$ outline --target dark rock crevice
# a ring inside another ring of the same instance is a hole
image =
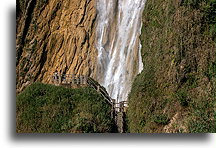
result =
[[[35,6],[37,2],[36,0],[30,0],[28,3],[24,17],[24,25],[20,36],[21,38],[22,39],[18,40],[18,44],[17,42],[18,47],[16,55],[17,61],[16,65],[18,65],[22,54],[25,41],[27,33],[28,33],[29,27],[31,23],[33,15],[33,13]]]

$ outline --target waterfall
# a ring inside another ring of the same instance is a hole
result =
[[[117,99],[118,102],[127,100],[128,93],[129,93],[131,88],[132,82],[137,74],[142,71],[143,67],[141,56],[141,46],[139,38],[141,31],[141,19],[142,13],[144,6],[146,0],[97,0],[97,18],[96,43],[96,47],[98,51],[97,79],[100,84],[105,87],[110,95],[113,99]]]

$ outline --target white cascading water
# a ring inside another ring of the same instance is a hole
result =
[[[97,41],[96,45],[98,52],[98,58],[97,79],[101,85],[105,87],[111,97],[119,102],[126,100],[131,88],[132,82],[137,74],[142,71],[143,67],[141,56],[141,46],[139,38],[141,31],[142,22],[141,19],[142,13],[144,6],[146,0],[97,0],[97,24],[97,31],[96,35],[97,37]]]

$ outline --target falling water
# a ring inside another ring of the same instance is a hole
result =
[[[119,101],[127,100],[127,96],[130,91],[133,79],[138,73],[142,71],[143,67],[140,50],[141,46],[139,38],[141,31],[141,17],[144,6],[146,0],[97,0],[98,21],[97,28],[97,44],[96,44],[98,52],[98,66],[97,73],[99,83],[105,87],[112,98],[116,99]]]

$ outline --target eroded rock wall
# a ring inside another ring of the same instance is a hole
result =
[[[95,77],[95,68],[97,56],[97,52],[94,45],[95,39],[96,15],[95,0],[23,0],[19,0],[17,3],[17,23],[16,48],[17,54],[16,69],[17,79],[16,84],[18,92],[22,91],[27,85],[35,81],[40,81],[46,83],[50,83],[52,73],[56,70],[62,73],[81,74],[85,74],[92,77]]]

